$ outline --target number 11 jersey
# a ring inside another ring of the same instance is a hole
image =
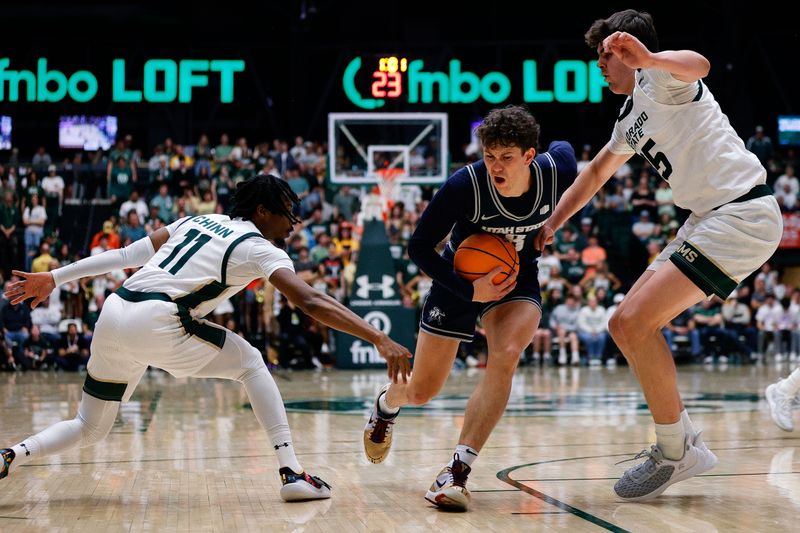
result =
[[[193,317],[203,317],[215,308],[219,302],[242,290],[250,282],[261,277],[268,279],[278,268],[288,268],[294,271],[293,264],[287,253],[266,240],[251,221],[230,218],[224,215],[200,215],[181,219],[167,226],[170,236],[151,259],[122,285],[129,291],[166,294],[174,301],[190,309]]]

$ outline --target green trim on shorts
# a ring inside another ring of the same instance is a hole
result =
[[[190,314],[187,308],[179,305],[177,314],[182,326],[186,332],[222,349],[224,345],[226,336],[226,330],[212,326],[202,322],[195,321]]]
[[[174,302],[185,307],[192,308],[196,307],[207,301],[211,300],[217,297],[229,287],[214,280],[200,289],[175,299]]]
[[[738,284],[736,280],[732,279],[692,244],[685,240],[669,258],[676,266],[685,275],[707,295],[715,294],[724,300],[731,294]]]
[[[174,302],[167,294],[158,292],[144,292],[129,290],[123,286],[117,289],[116,294],[123,299],[130,302],[138,302],[154,300],[169,302]]]
[[[133,291],[121,286],[115,293],[125,300],[132,302],[139,302],[153,300],[175,303],[177,307],[177,315],[182,326],[187,333],[197,337],[216,346],[221,349],[224,346],[226,334],[224,329],[218,328],[205,323],[195,321],[189,312],[189,308],[181,304],[180,299],[191,299],[194,295],[203,293],[203,289],[195,293],[191,293],[174,301],[167,295],[163,293]],[[211,284],[207,286],[209,292],[219,289],[220,285]]]
[[[101,400],[120,402],[127,388],[128,383],[110,382],[95,379],[88,372],[83,387],[83,391],[92,396]]]

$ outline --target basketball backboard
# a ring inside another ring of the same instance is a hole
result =
[[[448,176],[448,122],[446,113],[330,113],[329,118],[329,169],[332,183],[361,185],[378,183],[388,173],[396,173],[398,183],[421,184],[442,183]]]

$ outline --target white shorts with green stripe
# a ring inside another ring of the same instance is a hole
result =
[[[234,379],[248,369],[258,369],[264,366],[261,353],[240,336],[206,320],[191,317],[186,308],[172,302],[149,299],[128,302],[115,293],[106,300],[94,333],[84,391],[97,398],[108,401],[127,401],[149,365],[160,368],[177,377],[210,377]]]
[[[725,300],[740,282],[760,267],[773,255],[782,237],[783,221],[777,201],[770,195],[743,202],[730,203],[700,216],[693,213],[679,230],[675,239],[667,245],[654,262],[649,266],[648,270],[656,270],[668,260],[672,261],[684,274],[708,295],[715,294]]]

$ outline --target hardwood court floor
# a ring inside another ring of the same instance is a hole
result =
[[[290,504],[280,502],[276,458],[238,385],[220,380],[177,380],[158,371],[145,376],[132,401],[125,405],[108,439],[97,446],[42,459],[18,469],[0,483],[0,531],[336,531],[571,531],[791,531],[800,508],[800,433],[784,433],[771,424],[763,397],[763,387],[790,369],[766,366],[717,368],[680,367],[679,377],[686,406],[720,460],[717,467],[703,476],[673,486],[654,503],[636,504],[619,502],[611,491],[614,481],[631,462],[616,466],[655,440],[640,390],[627,369],[526,369],[518,371],[508,411],[475,464],[469,483],[473,499],[470,513],[439,513],[423,499],[426,490],[455,447],[467,397],[483,371],[455,371],[442,395],[423,409],[405,409],[396,425],[394,449],[385,463],[372,466],[362,454],[362,429],[375,389],[384,382],[383,372],[281,372],[275,375],[286,402],[300,460],[307,469],[333,485],[332,500]],[[59,373],[0,374],[0,444],[8,446],[60,419],[74,417],[84,376]]]

